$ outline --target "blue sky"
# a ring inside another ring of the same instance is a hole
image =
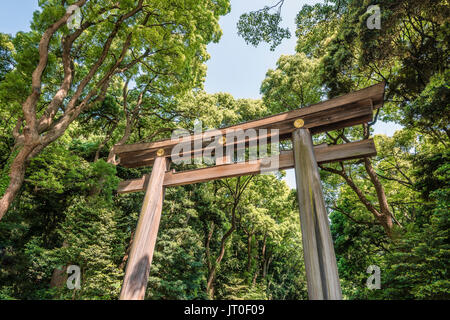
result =
[[[282,10],[283,21],[282,23],[283,27],[288,27],[291,32],[291,38],[284,40],[280,46],[274,51],[270,51],[270,46],[266,44],[261,44],[256,48],[250,45],[247,45],[243,39],[237,35],[237,29],[236,25],[241,14],[260,9],[265,5],[275,4],[277,0],[231,0],[232,9],[230,14],[220,18],[220,24],[223,31],[223,35],[219,44],[210,44],[208,48],[211,58],[208,64],[208,75],[205,86],[206,92],[228,92],[237,98],[260,98],[260,94],[259,90],[266,73],[269,68],[274,68],[279,57],[284,54],[294,54],[296,45],[295,30],[295,17],[305,3],[313,4],[320,1],[310,1],[286,0]]]
[[[291,39],[284,40],[282,44],[274,51],[270,51],[269,45],[263,44],[256,48],[246,44],[242,38],[238,37],[236,24],[241,14],[247,12],[259,9],[266,5],[276,4],[277,0],[231,0],[232,9],[230,14],[221,18],[220,22],[223,32],[222,40],[217,44],[210,44],[208,48],[211,58],[208,64],[208,71],[205,86],[205,90],[210,93],[221,92],[228,92],[237,98],[260,98],[260,86],[268,69],[275,68],[278,58],[283,54],[294,54],[296,42],[295,33],[295,16],[304,4],[313,4],[321,1],[313,0],[286,0],[282,10],[283,26],[289,28],[292,35]],[[0,12],[0,32],[14,34],[19,31],[28,31],[33,12],[38,9],[38,0],[21,0],[7,1],[3,0]],[[385,134],[390,136],[401,127],[391,123],[387,124],[379,121],[375,126],[375,134]],[[295,178],[293,170],[288,170],[286,180],[290,187],[295,188]]]
[[[14,34],[19,31],[28,31],[30,28],[30,23],[32,19],[33,12],[38,9],[38,0],[3,0],[0,12],[0,32],[10,34]]]

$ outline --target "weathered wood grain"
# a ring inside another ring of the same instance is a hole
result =
[[[339,117],[355,107],[366,104],[370,100],[374,110],[380,108],[383,104],[385,83],[383,82],[376,85],[329,100],[307,107],[252,121],[220,129],[222,131],[243,129],[241,130],[268,128],[277,128],[291,122],[297,118],[311,118],[305,124],[305,128],[309,128],[313,134],[326,129],[332,120],[337,123],[341,122],[339,126],[345,126],[345,119],[327,119],[327,115],[334,115]],[[156,142],[117,146],[114,147],[114,152],[120,156],[128,152],[130,156],[136,156],[143,155],[138,152],[161,149],[168,149],[165,154],[170,154],[169,150],[177,143],[168,139]],[[211,133],[206,132],[192,136],[192,140],[204,140],[213,137]],[[325,128],[320,129],[321,125]],[[316,119],[312,119],[315,115]],[[320,118],[323,120],[321,123]]]
[[[186,171],[176,173],[172,172],[165,172],[164,186],[168,187],[210,181],[210,180],[240,176],[260,173],[264,166],[264,162],[270,159],[258,160],[253,163],[249,162],[234,163],[205,168]],[[348,160],[364,157],[368,157],[376,155],[376,149],[372,139],[355,142],[339,145],[326,146],[320,145],[314,147],[314,152],[318,163],[325,163]],[[118,193],[126,193],[143,191],[146,177],[138,179],[119,182]],[[279,159],[279,168],[282,170],[294,167],[294,159],[292,151],[281,152]]]
[[[163,182],[168,160],[164,157],[156,158],[150,178],[146,187],[146,193],[140,215],[133,242],[127,265],[123,284],[120,296],[120,300],[143,300],[147,286],[148,278],[157,236],[161,216],[164,194]]]
[[[335,254],[329,226],[328,217],[323,196],[317,162],[314,153],[311,135],[308,129],[298,129],[293,134],[293,151],[295,163],[295,169],[301,226],[303,247],[309,299],[312,300],[341,300],[342,296],[338,274]]]
[[[302,119],[305,121],[304,128],[310,129],[312,133],[316,134],[372,121],[373,115],[373,106],[371,100],[365,100],[349,105],[339,106],[335,108],[305,115]],[[233,146],[236,148],[240,146],[248,147],[252,142],[255,143],[260,139],[265,139],[270,143],[273,133],[272,129],[279,129],[279,135],[278,140],[285,140],[291,138],[291,133],[296,129],[293,125],[293,119],[286,120],[269,125],[263,129],[268,129],[267,133],[262,135],[257,131],[257,135],[249,137],[246,136],[242,139],[228,139],[224,145],[224,149],[228,146]],[[156,156],[159,149],[149,148],[149,149],[119,154],[120,158],[120,165],[125,167],[132,168],[147,166],[151,166]],[[194,147],[196,142],[191,140],[191,151],[184,156],[201,157],[202,153],[210,151],[214,149],[214,147],[209,146],[210,142],[203,143],[201,150]],[[172,153],[172,149],[176,141],[170,141],[167,146],[163,147],[165,154],[169,157]],[[226,130],[217,130],[217,133],[226,134]]]

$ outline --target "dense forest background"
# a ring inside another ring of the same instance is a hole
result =
[[[202,90],[208,56],[206,44],[220,40],[219,17],[230,12],[229,0],[173,0],[70,1],[40,0],[41,10],[35,13],[30,31],[9,35],[0,33],[0,264],[0,299],[117,299],[144,194],[116,195],[118,181],[140,177],[152,169],[126,169],[117,165],[113,145],[167,139],[175,128],[193,129],[195,120],[202,120],[204,127],[217,128],[302,107],[386,80],[386,103],[375,119],[399,123],[403,128],[390,137],[376,134],[377,157],[322,166],[321,171],[344,299],[446,299],[450,298],[449,261],[450,151],[449,67],[450,9],[447,1],[415,0],[405,1],[331,0],[312,6],[306,4],[297,15],[297,54],[281,56],[275,70],[269,70],[261,86],[262,100],[236,99],[228,93],[208,94]],[[168,189],[147,291],[147,299],[307,299],[307,295],[296,193],[287,186],[280,174],[244,177]],[[283,0],[273,6],[241,16],[237,32],[252,46],[266,41],[275,47],[290,33],[279,26]],[[370,138],[373,123],[314,136],[315,143],[335,144]],[[81,290],[70,290],[65,286],[67,265],[80,265],[82,273]],[[73,3],[82,7],[83,19],[79,29],[68,30],[66,8]],[[370,290],[366,288],[367,266],[376,264],[381,270],[381,290]],[[366,22],[371,14],[366,12],[371,3],[381,6],[382,29],[368,29]]]

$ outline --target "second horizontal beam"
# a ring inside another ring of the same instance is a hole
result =
[[[164,184],[165,187],[170,187],[197,183],[220,179],[261,173],[266,168],[265,164],[272,160],[271,158],[256,160],[252,162],[241,162],[191,170],[175,173],[169,171],[165,173]],[[330,146],[314,146],[314,152],[318,163],[328,163],[372,156],[376,155],[376,149],[372,139],[362,141]],[[127,193],[143,191],[149,177],[145,176],[139,179],[123,181],[119,183],[118,193]],[[278,169],[283,170],[293,168],[294,164],[294,160],[292,151],[287,151],[281,153],[278,157]]]

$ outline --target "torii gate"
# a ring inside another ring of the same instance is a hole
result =
[[[303,246],[309,299],[316,300],[338,300],[342,299],[335,254],[330,231],[328,217],[323,197],[318,168],[318,163],[328,163],[377,155],[373,139],[330,146],[313,146],[311,135],[370,122],[373,118],[373,112],[383,106],[385,82],[376,85],[336,98],[307,107],[221,129],[222,134],[231,129],[278,129],[280,140],[292,139],[293,151],[281,152],[278,157],[279,169],[295,168]],[[120,300],[143,300],[145,293],[159,226],[164,197],[164,191],[166,187],[185,185],[219,179],[259,173],[271,158],[259,159],[253,162],[233,162],[230,157],[216,158],[216,166],[179,172],[169,171],[171,152],[177,143],[171,139],[157,142],[115,146],[114,151],[120,158],[120,165],[131,168],[154,165],[151,174],[140,179],[120,182],[118,193],[125,193],[142,191],[146,192],[128,260],[123,284],[120,296]],[[195,142],[204,139],[205,133],[190,136],[194,146],[191,157],[196,157],[207,148],[203,145],[195,150]],[[223,148],[228,144],[236,146],[239,142],[240,141],[224,141]],[[244,146],[249,145],[251,139],[245,139]]]

